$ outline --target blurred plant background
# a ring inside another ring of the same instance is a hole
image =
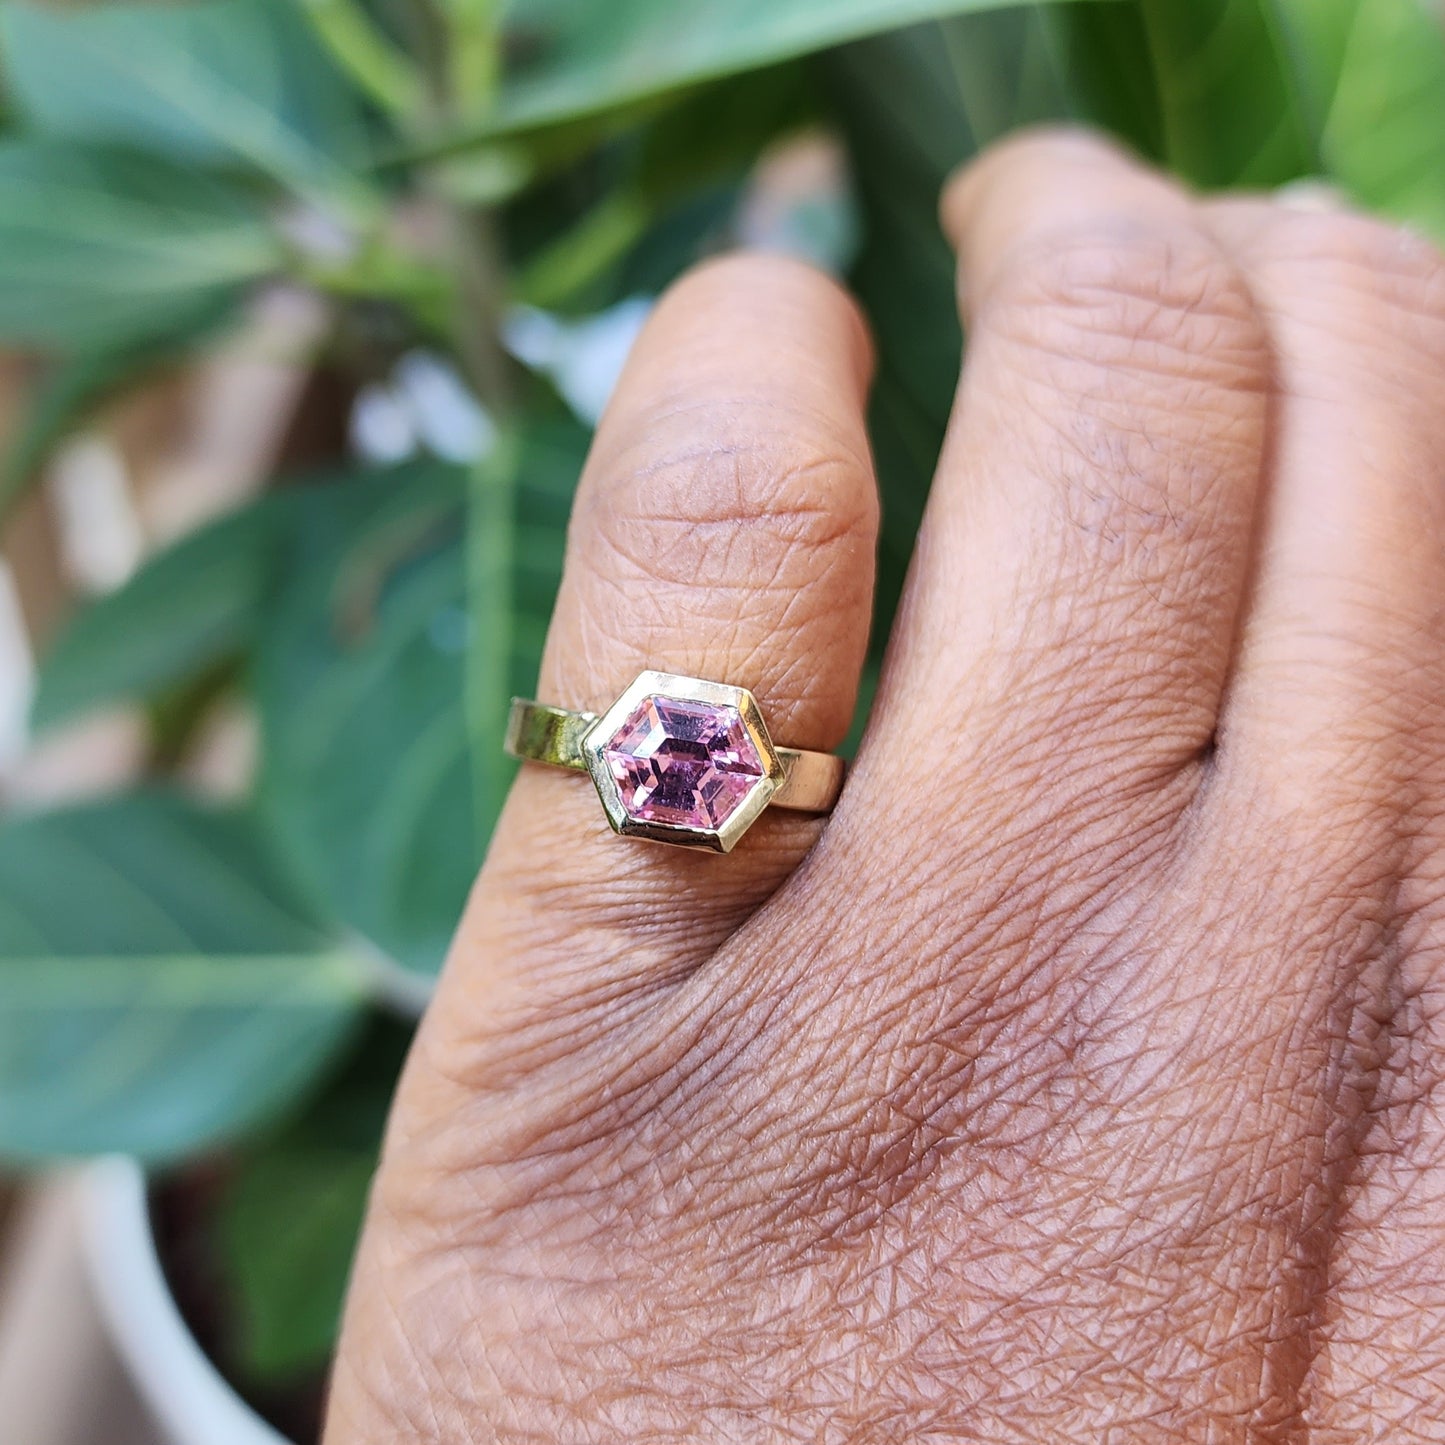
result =
[[[782,246],[846,275],[869,309],[882,355],[871,420],[885,507],[879,640],[897,596],[951,399],[961,343],[935,201],[945,173],[992,138],[1025,123],[1066,116],[1104,126],[1196,184],[1262,187],[1324,177],[1365,205],[1445,237],[1445,30],[1434,0],[1079,0],[1008,7],[944,0],[231,0],[39,5],[0,0],[0,339],[27,388],[0,477],[11,561],[0,594],[8,611],[39,527],[69,535],[64,624],[41,627],[27,731],[4,739],[7,762],[53,750],[121,708],[129,719],[130,784],[45,790],[12,768],[0,838],[0,1153],[19,1165],[103,1151],[130,1151],[185,1188],[156,1218],[188,1265],[177,1291],[234,1380],[268,1405],[314,1378],[327,1353],[391,1084],[511,778],[499,744],[508,697],[531,688],[559,568],[570,497],[599,405],[651,297],[699,257],[738,243]],[[132,506],[127,432],[181,412],[211,441]]]

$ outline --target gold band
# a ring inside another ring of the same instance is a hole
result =
[[[597,714],[564,709],[516,697],[512,702],[505,741],[506,751],[516,758],[577,771],[589,771],[583,744],[584,737],[599,719]],[[768,806],[812,813],[826,813],[832,809],[841,790],[846,770],[845,760],[834,755],[814,751],[777,747],[776,752],[787,778],[771,796]]]

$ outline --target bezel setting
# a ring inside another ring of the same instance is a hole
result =
[[[614,832],[624,836],[724,853],[732,850],[786,780],[786,772],[755,699],[747,689],[664,672],[644,671],[588,730],[580,742],[584,759]],[[764,771],[723,820],[715,827],[640,818],[629,811],[605,754],[644,702],[651,698],[735,709]]]

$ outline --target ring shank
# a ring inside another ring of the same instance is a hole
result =
[[[577,771],[587,771],[582,745],[583,738],[599,718],[596,714],[565,709],[516,697],[512,702],[505,739],[506,752],[519,759]],[[840,757],[820,752],[779,747],[775,750],[788,778],[772,797],[768,806],[802,812],[825,813],[833,808],[843,783],[847,763]]]

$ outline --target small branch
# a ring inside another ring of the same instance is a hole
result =
[[[501,343],[505,283],[499,245],[490,213],[447,202],[458,289],[458,314],[454,320],[454,333],[463,370],[482,403],[499,422],[509,418],[515,406],[514,364]]]
[[[480,401],[500,427],[505,426],[516,404],[511,361],[500,342],[502,311],[506,288],[500,251],[490,210],[450,197],[433,181],[428,188],[446,219],[458,294],[452,328],[462,371]],[[499,8],[495,0],[431,0],[431,5],[415,9],[419,53],[423,58],[427,89],[423,110],[426,120],[448,124],[464,101],[458,93],[457,53],[485,40],[492,72],[497,64]],[[478,102],[484,105],[490,97],[489,90]],[[466,65],[477,65],[475,56]]]
[[[354,0],[304,0],[303,8],[319,38],[341,67],[372,100],[402,123],[415,120],[425,99],[425,83],[408,55],[385,36]]]
[[[446,81],[452,115],[485,114],[492,105],[500,75],[500,31],[501,7],[497,0],[438,0],[449,29],[450,47]]]

